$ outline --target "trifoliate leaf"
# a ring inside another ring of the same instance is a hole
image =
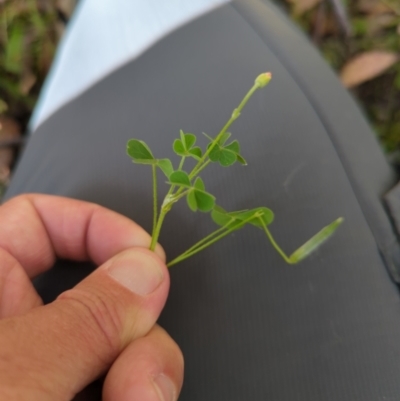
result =
[[[197,201],[195,195],[194,190],[193,190],[189,192],[186,197],[189,208],[193,211],[196,212],[198,208],[197,205]]]
[[[183,144],[181,140],[179,139],[175,139],[175,141],[173,143],[173,149],[175,153],[181,156],[185,155],[185,149]]]
[[[130,139],[127,143],[127,154],[137,162],[140,162],[146,160],[154,160],[154,157],[150,149],[147,144],[143,141],[134,139]]]
[[[299,262],[305,258],[315,250],[329,238],[333,235],[333,234],[342,223],[344,220],[342,217],[337,219],[327,226],[321,230],[293,253],[289,258],[292,263],[296,263]]]
[[[176,185],[187,187],[190,187],[191,185],[190,180],[188,175],[185,171],[177,170],[179,171],[174,171],[171,175],[170,173],[169,179],[171,184]]]
[[[168,159],[161,159],[157,160],[157,165],[163,172],[166,176],[168,179],[172,173],[174,169],[173,168],[172,162]]]
[[[192,157],[196,159],[196,160],[200,160],[202,153],[201,149],[198,147],[193,147],[196,142],[196,136],[193,134],[185,134],[181,129],[180,134],[181,139],[176,139],[173,144],[173,148],[174,152],[181,156],[188,157]]]

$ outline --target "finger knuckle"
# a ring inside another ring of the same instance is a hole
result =
[[[105,295],[78,289],[72,289],[61,294],[57,299],[69,303],[71,312],[78,318],[78,324],[82,325],[82,332],[85,333],[88,341],[96,343],[105,343],[112,352],[120,352],[121,342],[120,334],[122,330],[122,319],[116,304]]]

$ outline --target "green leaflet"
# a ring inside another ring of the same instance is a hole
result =
[[[176,185],[187,187],[190,187],[191,185],[189,177],[187,173],[179,170],[172,173],[169,178],[171,184]]]
[[[167,158],[161,159],[155,159],[150,149],[147,144],[143,141],[135,139],[132,139],[127,142],[127,154],[132,158],[134,163],[140,164],[155,165],[160,168],[168,179],[173,170],[173,166],[171,161]]]
[[[157,161],[157,165],[163,172],[166,176],[168,179],[174,170],[172,163],[170,160],[165,158],[166,159],[158,159]]]
[[[198,210],[203,212],[207,212],[211,211],[214,207],[215,203],[215,197],[209,193],[205,190],[205,186],[203,180],[199,177],[197,177],[193,186],[187,195],[187,202],[189,207],[193,212]]]
[[[181,129],[180,134],[180,139],[176,139],[173,143],[173,148],[174,152],[180,156],[185,157],[192,157],[196,159],[196,160],[200,160],[202,155],[201,147],[194,147],[196,140],[196,136],[193,134],[186,134]]]
[[[148,160],[154,160],[154,157],[150,149],[147,144],[143,141],[135,139],[130,139],[127,144],[127,153],[135,162],[140,163],[141,161]]]

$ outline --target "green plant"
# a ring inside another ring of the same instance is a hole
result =
[[[287,256],[274,239],[268,227],[274,221],[274,215],[272,211],[264,206],[253,209],[228,212],[215,203],[215,197],[206,190],[203,180],[199,176],[200,172],[211,163],[218,163],[225,168],[237,162],[243,165],[247,164],[240,152],[240,146],[237,140],[227,143],[232,135],[227,131],[231,125],[240,115],[244,107],[253,94],[259,89],[266,86],[271,79],[271,73],[263,73],[257,77],[252,87],[232,114],[230,118],[216,137],[212,138],[206,135],[210,142],[204,152],[196,143],[196,135],[180,131],[180,138],[175,140],[173,144],[173,150],[181,158],[178,169],[174,170],[172,162],[168,159],[158,159],[154,157],[150,149],[146,143],[137,139],[130,139],[127,144],[127,153],[132,159],[134,163],[151,165],[152,169],[153,181],[153,222],[152,239],[150,249],[154,251],[165,217],[175,203],[186,196],[188,206],[192,211],[211,212],[212,220],[221,227],[201,240],[167,264],[169,267],[192,256],[226,236],[248,224],[264,231],[272,245],[287,263],[294,264],[301,261],[331,236],[342,222],[344,218],[338,218],[319,232],[289,256]],[[160,168],[167,178],[170,186],[158,212],[157,189],[157,168]],[[187,158],[193,158],[197,163],[189,173],[182,169]]]
[[[64,24],[60,19],[60,12],[56,2],[47,0],[2,0],[0,6],[0,114],[5,113],[19,122],[24,129],[38,95],[41,86],[49,69],[58,42],[64,28]]]

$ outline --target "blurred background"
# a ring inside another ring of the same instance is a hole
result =
[[[352,92],[373,128],[390,162],[400,167],[400,0],[274,0],[278,7],[282,8],[319,49],[322,55],[337,73],[343,84]],[[57,46],[64,32],[78,0],[0,0],[0,196],[7,187],[18,152],[22,149],[26,136],[29,119],[53,59]]]

